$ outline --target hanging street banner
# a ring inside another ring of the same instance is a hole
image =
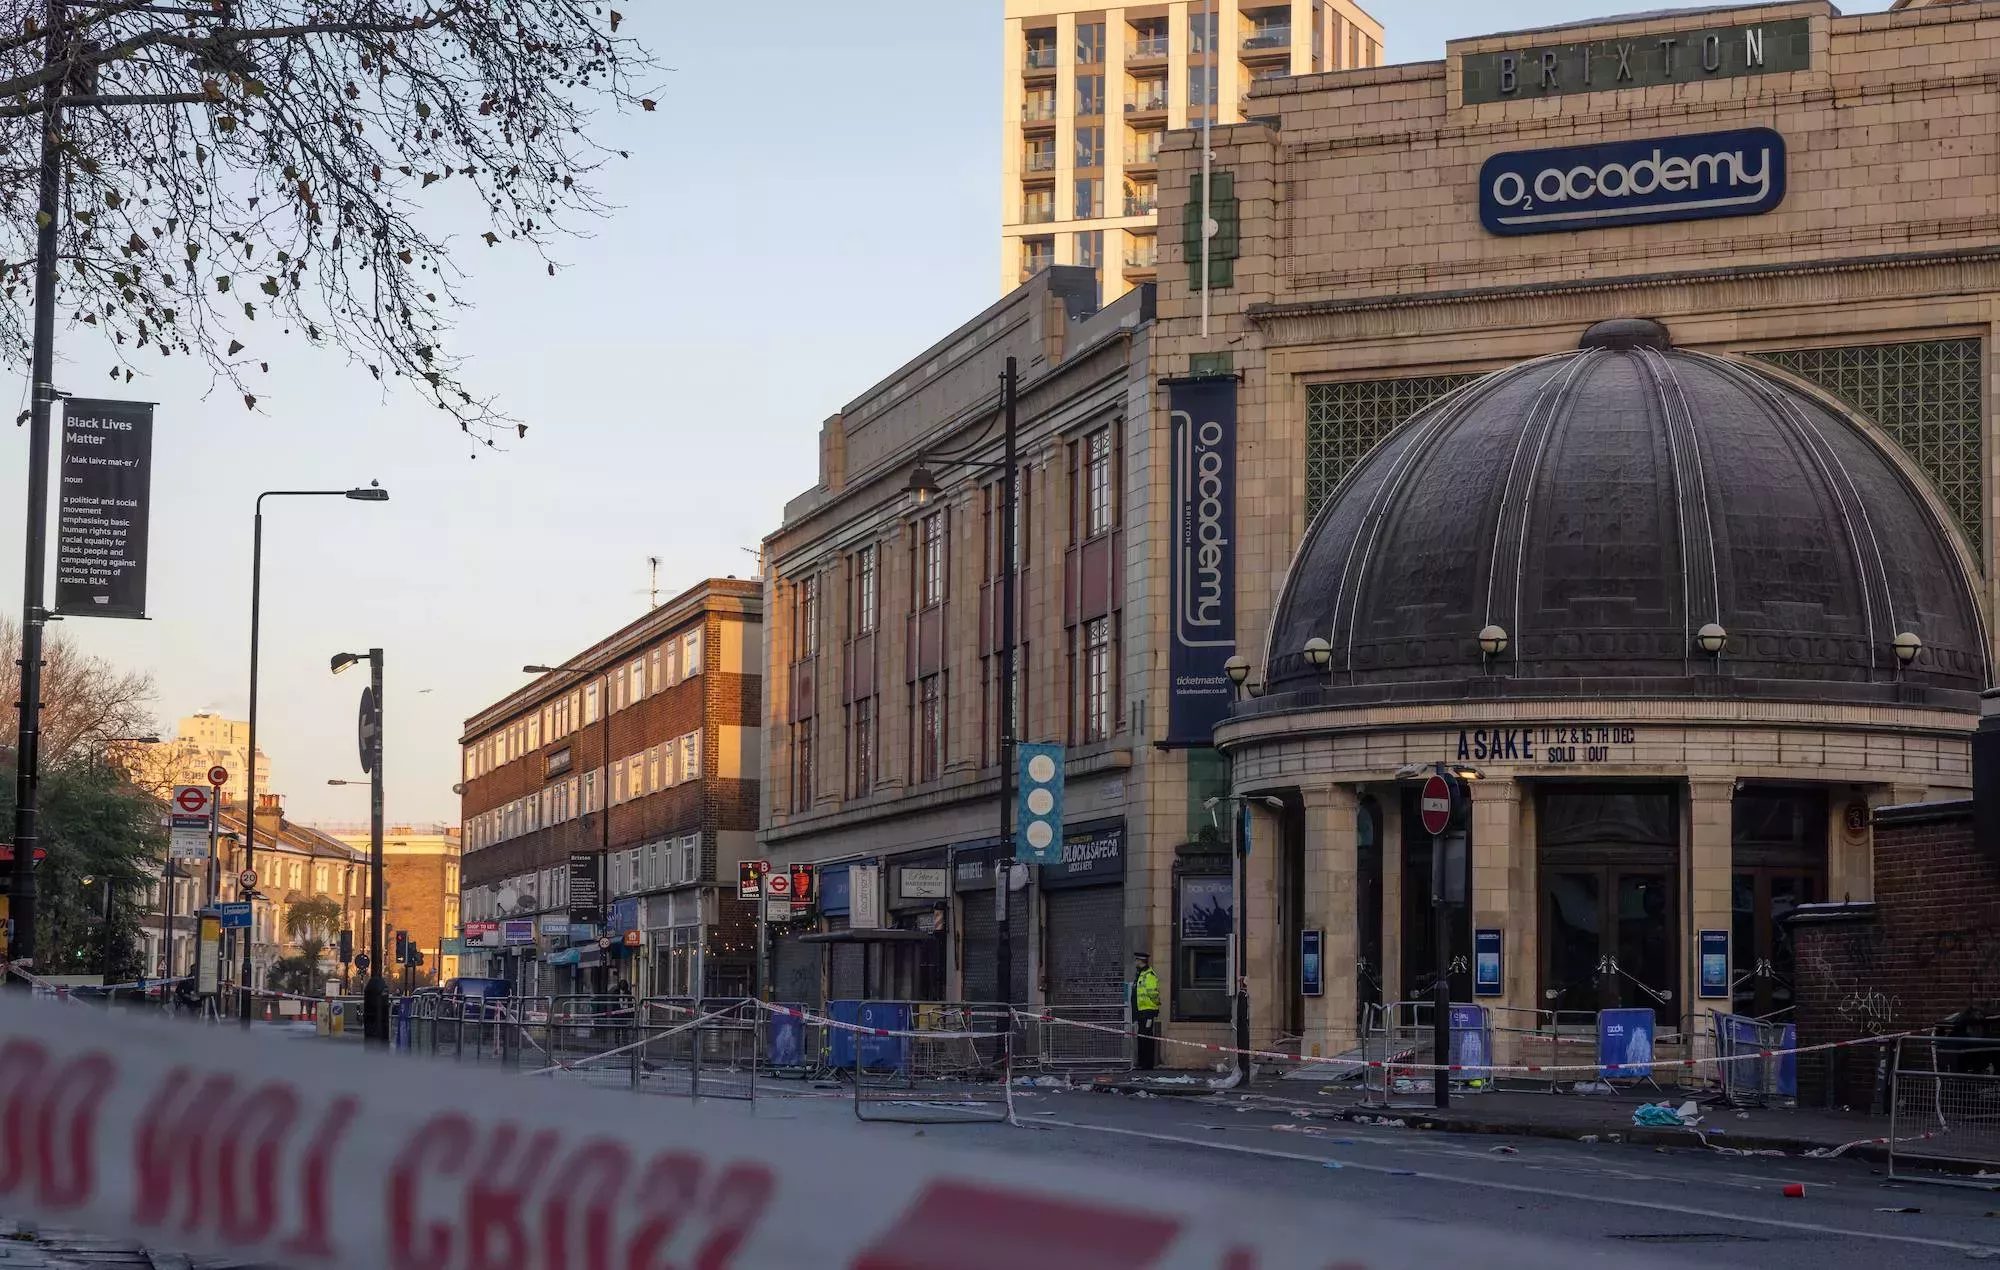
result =
[[[54,612],[64,615],[143,619],[145,615],[153,410],[152,404],[75,398],[64,401],[63,442],[60,467],[58,536]]]
[[[1171,514],[1169,700],[1166,745],[1210,746],[1215,727],[1228,715],[1233,689],[1223,666],[1236,651],[1234,522],[1236,471],[1237,381],[1232,377],[1170,382],[1171,450]]]

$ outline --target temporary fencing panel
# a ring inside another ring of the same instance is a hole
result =
[[[1135,1061],[1135,1038],[1130,1034],[1135,1022],[1126,1004],[1051,1004],[1036,1011],[1040,1037],[1037,1059],[1043,1068],[1076,1071],[1129,1071]]]
[[[894,1031],[892,1036],[857,1034],[851,1073],[858,1119],[910,1123],[990,1123],[1011,1121],[1011,1014],[1005,1007],[944,1003],[856,1002],[861,1026]]]
[[[1048,997],[1050,1001],[1081,1005],[1115,1004],[1123,1001],[1131,970],[1124,923],[1124,889],[1121,884],[1046,891],[1042,897],[1046,933]]]
[[[1991,1181],[1911,1171],[1911,1156],[2000,1167],[2000,1041],[1981,1037],[1904,1037],[1896,1042],[1892,1067],[1889,1173],[1892,1178],[1948,1182],[1991,1190]]]

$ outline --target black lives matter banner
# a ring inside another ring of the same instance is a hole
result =
[[[147,403],[72,398],[65,401],[60,478],[55,611],[64,615],[133,618],[145,617],[153,406]]]

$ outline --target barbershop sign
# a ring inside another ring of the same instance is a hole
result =
[[[1483,164],[1479,180],[1479,218],[1488,232],[1508,236],[1605,228],[1694,219],[1755,215],[1777,208],[1785,195],[1786,153],[1783,138],[1773,130],[1758,128],[1495,154]]]
[[[1459,761],[1554,765],[1558,766],[1633,761],[1637,730],[1631,726],[1568,723],[1463,729],[1458,732],[1454,758]]]
[[[1466,55],[1460,59],[1464,103],[1470,105],[1809,70],[1811,62],[1810,19],[1799,19],[1724,27],[1695,27],[1658,34],[1580,42],[1554,42]]]

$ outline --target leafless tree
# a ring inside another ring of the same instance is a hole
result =
[[[40,754],[46,770],[58,769],[70,760],[102,756],[115,740],[150,734],[156,725],[150,708],[154,693],[153,679],[147,674],[119,669],[103,659],[83,652],[58,632],[51,632],[44,644]],[[0,618],[0,700],[17,701],[20,682],[20,629],[11,619]],[[0,712],[0,746],[11,752],[19,740],[19,719],[16,711]]]
[[[555,274],[550,245],[605,208],[590,177],[616,155],[591,138],[597,107],[654,109],[638,79],[658,69],[613,9],[583,0],[171,0],[0,0],[0,344],[26,361],[43,85],[64,84],[59,142],[68,177],[60,221],[62,303],[58,316],[105,331],[117,351],[111,377],[126,382],[143,356],[202,360],[254,409],[270,346],[281,333],[344,351],[379,379],[402,378],[489,445],[501,415],[461,380],[462,361],[445,350],[464,251],[514,242],[537,252]]]

